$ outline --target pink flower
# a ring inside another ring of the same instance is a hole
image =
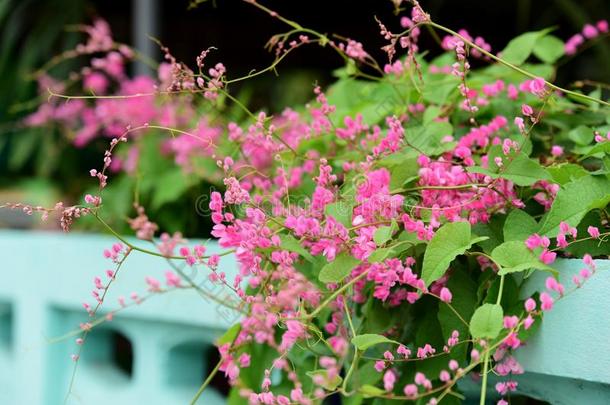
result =
[[[568,246],[568,243],[566,239],[565,234],[561,233],[560,232],[557,236],[557,246],[561,248],[564,248]]]
[[[149,276],[145,278],[145,282],[147,283],[149,287],[149,291],[154,292],[160,291],[160,282],[154,278]]]
[[[409,397],[413,397],[417,395],[418,389],[416,385],[414,384],[406,384],[403,390],[405,396]]]
[[[250,355],[246,353],[242,353],[239,358],[240,367],[245,368],[250,366],[251,357]]]
[[[446,303],[450,303],[452,299],[452,294],[448,288],[444,287],[443,287],[440,292],[440,300]]]
[[[558,157],[564,154],[564,150],[561,146],[557,145],[553,145],[551,149],[551,155],[555,157]]]
[[[524,121],[522,117],[515,117],[514,122],[521,132],[524,132],[525,130],[525,126]]]
[[[503,320],[503,325],[505,329],[511,329],[517,326],[519,319],[518,317],[513,315],[514,316],[505,316]]]
[[[540,97],[544,96],[546,83],[543,77],[537,77],[530,82],[529,87],[530,92],[535,95],[539,97]]]
[[[406,346],[402,345],[400,345],[397,350],[397,353],[403,356],[405,357],[403,358],[408,358],[411,354],[411,352]]]
[[[533,113],[533,108],[530,106],[526,104],[522,104],[521,111],[522,109],[522,114],[526,116],[531,116]]]
[[[590,24],[586,24],[583,28],[582,33],[585,38],[590,39],[594,38],[599,35],[599,33],[595,26],[594,26]]]
[[[534,234],[527,238],[525,242],[526,245],[529,250],[533,250],[542,245],[542,239],[538,234]]]
[[[214,254],[215,255],[211,255],[208,260],[208,266],[213,268],[217,266],[220,260],[220,258],[219,256]]]
[[[396,381],[396,376],[392,370],[387,370],[383,376],[384,388],[387,391],[392,391],[394,387],[394,385]]]
[[[429,355],[433,355],[436,351],[430,344],[426,344],[422,347],[419,347],[417,351],[417,357],[421,359],[425,358]]]
[[[597,238],[596,239],[600,237],[600,233],[598,228],[593,226],[589,226],[587,229],[588,234],[593,238]]]
[[[534,322],[534,318],[530,315],[528,315],[525,319],[523,323],[524,327],[526,330],[530,328]]]
[[[87,90],[91,91],[94,95],[103,95],[105,92],[109,84],[109,82],[105,75],[97,72],[93,72],[85,75],[83,79],[83,87]]]
[[[427,389],[431,389],[431,383],[422,372],[417,372],[414,379],[415,383],[415,384],[420,385]]]
[[[581,280],[578,275],[574,275],[572,278],[572,282],[578,287],[582,286],[581,285]]]
[[[596,267],[591,255],[589,254],[585,254],[583,257],[583,261],[590,269],[595,270]]]
[[[504,339],[503,344],[504,344],[514,350],[521,346],[521,342],[516,333],[512,332]]]
[[[556,258],[556,253],[546,249],[540,254],[539,259],[545,264],[550,264],[554,262]]]
[[[552,310],[554,301],[552,297],[547,293],[545,292],[540,293],[541,308],[543,311],[547,311]]]
[[[169,287],[179,287],[181,283],[181,279],[176,274],[171,271],[166,271],[165,273],[166,281],[166,285]]]
[[[535,310],[536,308],[536,301],[533,299],[532,298],[528,298],[525,302],[525,304],[524,305],[527,312],[531,312]]]
[[[564,286],[560,283],[553,277],[548,277],[546,280],[545,284],[546,288],[552,291],[555,291],[562,295],[563,295],[564,291]]]
[[[507,88],[507,94],[508,98],[512,100],[516,100],[518,96],[519,92],[517,88],[517,87],[512,84],[510,84]]]

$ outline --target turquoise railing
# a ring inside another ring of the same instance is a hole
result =
[[[54,405],[63,403],[70,384],[74,364],[69,356],[79,350],[73,335],[58,342],[54,339],[78,328],[88,317],[82,306],[83,301],[94,302],[90,294],[93,287],[93,277],[113,267],[111,262],[102,256],[102,251],[116,241],[110,237],[74,233],[66,234],[35,232],[0,231],[0,244],[2,256],[0,277],[0,405]],[[238,320],[238,316],[192,290],[183,290],[155,296],[138,306],[129,308],[92,332],[85,344],[68,404],[185,404],[189,402],[208,372],[215,364],[213,342],[228,327]],[[133,252],[125,263],[106,299],[108,309],[118,308],[117,298],[125,295],[127,303],[133,291],[143,297],[146,293],[145,276],[150,275],[162,280],[169,265],[161,258]],[[198,284],[212,294],[224,299],[222,287],[212,286],[203,273],[192,275]],[[225,403],[223,396],[213,388],[205,391],[199,403],[213,405]],[[233,274],[236,267],[233,257],[222,257],[220,270]],[[213,243],[207,243],[209,253],[221,250]],[[120,357],[131,352],[132,359]],[[116,354],[116,346],[123,348]]]
[[[0,404],[54,405],[63,403],[70,384],[73,365],[69,355],[78,349],[73,336],[59,341],[53,339],[77,328],[79,323],[88,320],[81,303],[89,300],[93,277],[112,267],[110,262],[102,257],[102,251],[116,241],[109,237],[73,233],[69,235],[37,232],[0,231],[2,261],[0,275]],[[139,306],[128,309],[92,333],[85,346],[68,404],[184,404],[189,402],[207,372],[215,364],[213,342],[228,326],[238,321],[238,316],[192,290],[185,290],[157,296]],[[520,393],[555,404],[578,405],[610,405],[610,261],[597,261],[599,271],[584,287],[557,303],[552,311],[546,314],[539,332],[519,351],[518,358],[526,370],[526,375],[516,377]],[[168,267],[162,259],[134,252],[127,261],[111,290],[106,305],[111,309],[117,307],[117,296],[129,296],[133,290],[142,295],[146,289],[144,277],[151,274],[161,280]],[[582,267],[580,260],[564,260],[558,263],[561,280],[569,286],[571,277]],[[199,403],[213,405],[225,403],[223,395],[213,387],[205,391]],[[223,294],[222,289],[206,282],[205,274],[192,274],[200,286],[214,295]],[[543,285],[545,275],[536,274],[528,280],[524,294],[529,294]],[[462,385],[472,403],[477,403],[479,387],[472,383]],[[237,266],[232,257],[223,257],[221,269],[231,275]],[[126,346],[131,347],[132,359],[120,358],[125,356]],[[220,250],[212,243],[208,243],[210,252]],[[488,392],[494,393],[492,377]]]
[[[516,352],[516,357],[525,370],[525,374],[509,377],[518,382],[518,393],[536,399],[546,401],[554,405],[610,405],[610,260],[596,260],[597,273],[581,288],[568,295],[556,303],[551,311],[545,314],[539,330],[525,345]],[[582,260],[571,259],[557,261],[554,267],[558,269],[560,280],[569,291],[573,288],[572,277],[584,267]],[[536,272],[528,279],[522,292],[524,299],[537,291],[542,291],[548,273]],[[467,391],[470,404],[477,404],[480,387],[468,382],[461,387]],[[490,378],[488,392],[495,393],[494,386],[498,379]]]

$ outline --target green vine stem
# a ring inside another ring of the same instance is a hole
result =
[[[197,402],[204,391],[218,372],[222,364],[223,360],[224,359],[220,359],[214,368],[207,377],[200,387],[190,402],[190,405],[194,405]]]
[[[539,77],[493,54],[480,47],[471,41],[470,41],[458,33],[450,29],[432,21],[429,21],[421,24],[429,25],[452,35],[458,38],[470,46],[493,60],[506,66],[530,78],[535,79]],[[572,96],[607,106],[610,106],[610,102],[576,92],[563,88],[545,80],[545,84],[549,87],[553,89]]]

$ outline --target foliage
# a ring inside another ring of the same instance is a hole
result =
[[[502,396],[517,388],[510,375],[524,372],[512,355],[556,302],[568,293],[552,269],[556,258],[575,254],[583,260],[583,269],[572,287],[579,288],[597,268],[592,256],[607,257],[610,150],[610,104],[595,91],[589,94],[561,88],[551,82],[562,56],[575,50],[545,30],[520,35],[496,56],[484,39],[438,25],[415,1],[410,17],[401,17],[402,33],[393,33],[379,22],[389,62],[381,65],[366,52],[362,44],[350,39],[335,40],[283,17],[256,2],[250,3],[291,27],[269,41],[277,56],[271,67],[231,80],[220,62],[205,70],[210,50],[201,53],[195,71],[176,61],[166,49],[158,80],[124,77],[121,64],[133,56],[130,49],[109,43],[109,30],[97,21],[85,47],[106,55],[82,71],[84,89],[99,85],[94,96],[66,95],[52,89],[52,100],[26,121],[32,125],[58,121],[58,112],[68,108],[69,119],[59,119],[64,127],[73,130],[77,144],[105,134],[112,138],[100,168],[91,170],[99,189],[85,196],[85,204],[47,208],[9,204],[26,212],[57,213],[66,231],[77,217],[87,216],[100,222],[122,241],[104,253],[119,268],[133,251],[164,257],[174,270],[166,273],[164,285],[153,276],[146,277],[150,296],[188,287],[208,294],[183,271],[183,264],[209,273],[209,281],[223,286],[235,300],[218,300],[241,318],[219,341],[221,360],[212,373],[223,372],[233,387],[232,403],[317,404],[335,394],[354,404],[399,400],[435,404],[461,398],[457,382],[470,373],[482,374],[481,403],[485,404],[488,374],[492,371],[504,379],[496,388]],[[271,71],[289,53],[316,43],[334,50],[347,62],[336,83],[325,91],[315,86],[315,100],[274,116],[251,112],[230,91],[231,84]],[[200,177],[217,186],[196,208],[214,223],[212,233],[225,252],[208,256],[204,245],[191,246],[177,233],[153,239],[159,227],[143,207],[160,208],[185,195]],[[135,198],[135,212],[127,222],[140,240],[154,243],[151,250],[123,238],[105,220],[108,196],[122,179],[113,179],[114,171],[122,171],[148,199]],[[447,34],[441,41],[445,53],[431,60],[417,48],[422,26]],[[546,290],[536,297],[521,297],[522,283],[535,271],[547,271]],[[110,272],[106,285],[97,277],[94,293],[96,304],[85,308],[94,317],[117,272]],[[235,255],[239,272],[232,280],[217,267],[225,255]],[[584,28],[586,39],[608,34],[607,22]],[[237,120],[228,105],[245,113]],[[474,70],[469,64],[474,58],[484,63]],[[84,326],[83,340],[94,325]],[[194,401],[210,382],[205,380]],[[158,155],[170,156],[176,165]]]

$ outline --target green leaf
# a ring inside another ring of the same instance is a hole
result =
[[[153,197],[152,199],[151,206],[153,210],[160,208],[162,205],[179,199],[182,195],[189,187],[188,177],[184,175],[181,168],[176,168],[162,174],[156,179]]]
[[[362,394],[366,398],[377,397],[382,395],[386,393],[386,391],[382,389],[375,386],[368,384],[366,384],[361,386],[358,390],[358,392]]]
[[[417,179],[420,167],[417,161],[417,156],[413,156],[412,152],[407,153],[399,153],[393,154],[382,160],[378,163],[384,167],[388,167],[390,172],[390,190],[394,190],[402,187],[405,182]]]
[[[423,121],[424,125],[426,125],[434,121],[441,113],[441,108],[437,106],[432,105],[427,107],[423,115]]]
[[[581,125],[569,131],[568,134],[569,139],[576,143],[576,144],[584,146],[589,145],[593,141],[594,137],[594,132],[591,128]]]
[[[414,246],[425,243],[417,238],[416,233],[411,233],[404,231],[398,235],[397,242],[385,248],[379,248],[374,251],[366,260],[370,263],[374,263],[383,261],[387,258],[391,258],[396,257],[403,252],[408,249]]]
[[[393,257],[397,253],[390,247],[386,248],[381,248],[377,249],[372,253],[371,253],[367,259],[368,263],[376,263],[384,261],[386,258]]]
[[[445,136],[453,134],[453,127],[449,122],[441,121],[442,122],[433,121],[423,126],[406,127],[405,133],[405,137],[411,147],[428,155],[437,155],[452,147],[452,143],[443,143],[442,140]]]
[[[374,334],[364,334],[360,335],[352,337],[351,343],[359,349],[363,351],[374,345],[385,343],[393,343],[398,344],[398,342],[392,340],[382,335]]]
[[[584,216],[590,211],[597,208],[604,208],[610,201],[610,180],[604,177],[587,175],[563,186],[558,192],[549,212],[542,219],[538,233],[542,235],[553,237],[557,235],[560,222],[565,222],[572,226],[577,226]]]
[[[538,228],[538,224],[534,218],[522,210],[515,209],[510,212],[504,224],[503,232],[505,241],[511,241],[516,240],[523,241],[536,232]]]
[[[464,221],[448,223],[439,228],[430,242],[425,252],[422,271],[422,278],[428,286],[434,281],[441,277],[446,271],[449,265],[457,256],[462,254],[476,242],[487,239],[487,237],[483,237],[472,239],[470,223]]]
[[[335,125],[342,126],[345,115],[354,117],[358,114],[362,114],[364,123],[374,124],[380,121],[388,115],[394,114],[398,109],[403,107],[405,94],[401,93],[399,87],[386,81],[375,82],[360,80],[356,80],[352,78],[343,78],[334,83],[326,92],[329,103],[336,106],[336,112],[330,117]]]
[[[20,170],[26,162],[34,156],[36,148],[40,145],[41,139],[41,131],[33,130],[24,131],[21,132],[19,137],[15,137],[12,141],[12,144],[10,150],[10,154],[8,154],[8,165],[11,170]]]
[[[392,168],[398,166],[405,165],[403,164],[411,165],[411,160],[414,161],[418,168],[420,167],[416,162],[418,155],[415,151],[409,150],[405,150],[401,151],[398,151],[382,158],[377,163],[380,167]]]
[[[467,168],[467,171],[472,172],[485,174],[493,178],[504,178],[511,181],[517,185],[522,186],[529,186],[540,180],[551,180],[551,174],[537,162],[520,153],[511,160],[507,160],[505,163],[505,167],[502,171],[501,167],[496,171],[476,166]]]
[[[321,282],[326,283],[339,283],[352,272],[351,271],[361,262],[347,253],[341,253],[331,262],[326,264],[321,270],[318,277]]]
[[[558,59],[564,55],[564,42],[558,38],[552,35],[546,35],[538,40],[534,45],[533,52],[536,57],[542,61],[546,63],[551,64],[555,63]]]
[[[585,176],[590,173],[580,165],[569,163],[566,164],[556,165],[548,167],[547,168],[552,177],[553,181],[561,185],[571,182]]]
[[[284,249],[293,252],[297,253],[308,261],[312,263],[316,263],[315,259],[311,253],[304,248],[299,242],[298,240],[291,235],[283,234],[279,235],[281,242],[280,246]]]
[[[501,52],[500,57],[504,60],[515,65],[520,65],[526,61],[533,51],[539,39],[547,33],[549,29],[545,30],[525,33],[511,40]]]
[[[377,246],[381,246],[391,239],[394,233],[394,232],[398,230],[398,225],[395,219],[392,219],[391,225],[387,226],[382,226],[377,229],[374,234],[373,239]]]
[[[488,239],[479,243],[484,252],[489,254],[493,249],[504,241],[503,232],[503,228],[506,217],[504,216],[496,215],[491,217],[491,220],[487,223],[479,222],[472,227],[472,232],[477,235],[489,237]]]
[[[443,347],[446,341],[443,336],[442,330],[437,311],[433,310],[436,307],[429,305],[432,301],[428,301],[427,310],[418,311],[417,318],[417,323],[413,325],[415,336],[413,343],[415,347],[421,347],[428,343],[433,347]],[[442,356],[427,358],[425,361],[416,361],[415,368],[416,372],[421,372],[427,375],[439,375],[440,371],[447,367],[447,359]]]
[[[523,240],[512,240],[503,243],[494,249],[491,256],[502,268],[499,272],[500,275],[524,271],[530,269],[537,269],[555,272],[555,270],[541,262],[535,254],[527,248]]]
[[[219,346],[224,345],[222,344],[232,343],[235,339],[241,330],[241,325],[242,324],[238,323],[231,327],[221,336],[216,340],[216,344]]]
[[[590,149],[581,159],[592,156],[606,154],[610,154],[610,142],[605,141],[607,142],[602,142],[597,144]]]
[[[492,304],[485,304],[476,309],[470,321],[470,333],[473,338],[496,338],[502,329],[503,325],[503,310],[500,305]]]
[[[610,244],[606,239],[605,241],[594,239],[590,240],[584,240],[578,243],[571,244],[565,250],[570,253],[574,257],[582,257],[587,253],[594,257],[599,256],[610,256]],[[579,235],[586,235],[589,226],[594,226],[599,227],[602,220],[603,220],[601,212],[597,211],[591,211],[583,218],[577,228]]]
[[[324,211],[327,216],[331,216],[340,223],[344,225],[346,228],[350,228],[352,225],[353,205],[345,201],[342,200],[337,202],[326,205]]]
[[[444,75],[441,78],[436,80],[432,79],[428,80],[423,89],[422,94],[425,101],[440,105],[444,105],[449,97],[453,94],[457,93],[457,89],[459,84],[459,78],[452,75]]]
[[[322,386],[328,391],[332,391],[336,389],[343,381],[342,377],[338,375],[334,375],[332,379],[329,380],[328,375],[328,370],[322,369],[317,370],[309,371],[306,374],[313,379],[315,377],[319,375],[324,376],[323,380],[324,382]]]
[[[477,298],[477,284],[473,281],[468,272],[460,268],[453,272],[446,285],[454,295],[451,304],[452,308],[439,302],[438,318],[445,342],[450,337],[454,330],[457,330],[461,336],[467,336],[468,332],[468,326],[464,324],[453,311],[454,309],[464,319],[470,319],[478,303]],[[451,357],[461,363],[466,360],[467,350],[467,345],[459,345],[451,349]]]

